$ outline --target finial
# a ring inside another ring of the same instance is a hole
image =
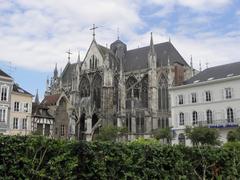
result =
[[[199,63],[199,69],[201,73],[202,69],[201,60]]]
[[[71,54],[72,54],[70,50],[70,49],[66,52],[68,55],[68,63],[70,63]]]
[[[171,44],[171,39],[169,35],[169,41]]]
[[[170,59],[168,55],[168,65],[170,68]]]
[[[100,27],[96,27],[94,23],[93,26],[90,30],[94,31],[93,32],[93,40],[95,40],[95,34],[96,36],[95,31],[96,29]]]
[[[153,40],[153,36],[151,31],[150,47],[150,52],[152,55],[155,54],[155,50]]]
[[[77,62],[80,63],[80,49],[78,52],[78,57]]]

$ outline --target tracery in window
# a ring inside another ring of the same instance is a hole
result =
[[[159,109],[164,111],[168,111],[169,102],[167,101],[169,101],[168,96],[168,83],[166,77],[162,74],[159,81],[158,94],[158,103]]]

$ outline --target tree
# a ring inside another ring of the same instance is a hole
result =
[[[171,128],[169,127],[167,128],[160,128],[153,131],[153,134],[154,138],[158,139],[156,140],[161,140],[159,139],[163,140],[163,143],[166,139],[167,144],[170,144],[172,139],[172,135]]]
[[[95,140],[102,141],[116,141],[118,137],[123,135],[123,134],[127,132],[126,129],[127,128],[121,128],[110,125],[111,126],[105,126],[100,128],[99,133],[98,135],[97,133]]]
[[[240,127],[239,127],[236,129],[228,132],[227,137],[227,139],[229,142],[240,141]]]
[[[220,145],[220,141],[218,139],[219,137],[219,133],[217,129],[210,128],[206,127],[194,127],[196,128],[187,127],[185,131],[187,137],[191,140],[193,145],[195,146],[202,145]]]

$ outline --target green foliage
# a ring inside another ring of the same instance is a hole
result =
[[[220,145],[220,141],[218,140],[219,136],[219,133],[217,129],[210,128],[206,127],[194,127],[196,128],[187,127],[185,131],[186,135],[191,141],[193,144],[194,145],[198,146],[199,145]]]
[[[240,179],[240,142],[228,143],[222,147],[205,146],[193,147],[187,147],[179,145],[170,146],[160,144],[159,141],[153,139],[145,140],[141,138],[135,141],[126,143],[106,142],[94,141],[96,142],[89,142],[79,141],[81,142],[58,140],[50,139],[39,136],[31,136],[27,137],[23,136],[0,136],[0,179],[94,179],[98,179],[102,180],[109,179],[113,180],[130,179],[138,180],[143,179],[179,179],[183,180],[188,179],[224,179]]]
[[[164,141],[165,139],[167,143],[170,144],[172,139],[172,135],[171,128],[167,127],[169,128],[163,128],[155,129],[153,132],[154,138],[158,139],[156,140],[160,140],[160,139]]]
[[[228,141],[231,142],[236,141],[240,141],[240,127],[236,129],[228,132],[227,137]]]
[[[121,128],[113,126],[107,126],[100,128],[99,133],[98,135],[97,133],[95,140],[100,141],[109,141],[114,142],[116,141],[118,137],[120,137],[127,132],[126,128]]]

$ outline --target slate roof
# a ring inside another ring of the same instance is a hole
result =
[[[189,66],[188,65],[186,62],[176,49],[172,44],[171,42],[165,42],[163,43],[155,44],[154,46],[156,54],[157,54],[157,67],[163,66],[167,66],[168,62],[168,56],[171,64],[177,63],[181,64],[185,66]],[[146,46],[146,47],[139,48],[127,51],[124,63],[124,71],[127,72],[135,70],[138,70],[147,68],[148,64],[148,55],[150,48],[150,46]]]
[[[42,100],[41,104],[47,106],[52,106],[56,105],[57,102],[61,94],[53,94],[55,95],[51,95],[45,96],[46,97]]]
[[[13,77],[10,76],[6,73],[0,69],[0,76],[11,78]]]
[[[236,76],[240,75],[240,62],[237,62],[233,63],[217,66],[206,69],[205,70],[201,72],[189,79],[184,82],[184,84],[191,84],[197,81],[198,82],[202,82],[206,81],[219,79]]]
[[[78,63],[72,63],[74,64],[68,63],[65,68],[62,74],[62,83],[65,84],[69,81],[70,81],[69,83],[71,82],[72,78],[72,75],[75,71],[77,64]]]
[[[35,117],[41,118],[54,119],[54,118],[53,116],[49,114],[48,109],[46,106],[40,104],[40,105],[36,103],[33,103],[32,106],[32,116]]]
[[[20,87],[16,84],[14,84],[13,87],[13,91],[19,93],[31,96],[33,96],[33,95],[22,88]]]

